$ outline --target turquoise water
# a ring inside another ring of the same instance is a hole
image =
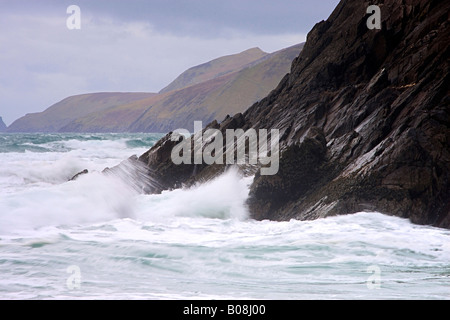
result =
[[[76,149],[77,145],[71,145],[70,142],[107,141],[115,142],[120,141],[124,142],[126,147],[131,149],[138,148],[150,148],[159,138],[163,136],[162,134],[29,134],[25,133],[21,134],[0,134],[0,153],[14,153],[35,152],[68,152]]]
[[[103,168],[113,166],[134,154],[140,155],[153,145],[161,135],[137,134],[0,134],[0,293],[1,299],[450,299],[450,231],[426,226],[413,225],[408,220],[367,212],[306,222],[292,220],[285,222],[257,221],[249,219],[245,203],[251,178],[242,178],[233,170],[207,184],[186,190],[176,190],[156,195],[139,194],[119,179],[101,174]],[[66,180],[84,168],[91,172],[72,182]]]

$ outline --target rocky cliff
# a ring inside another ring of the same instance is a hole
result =
[[[449,30],[450,2],[433,0],[396,0],[376,1],[342,0],[328,19],[319,23],[309,32],[305,48],[292,64],[291,71],[267,97],[251,107],[244,113],[228,118],[220,124],[215,122],[208,125],[223,131],[230,128],[280,129],[280,166],[278,174],[272,176],[256,174],[251,189],[248,205],[253,218],[278,220],[297,219],[306,220],[367,210],[373,210],[410,219],[414,223],[450,228],[450,163]],[[147,165],[152,177],[156,180],[154,192],[212,178],[226,168],[222,165],[174,165],[169,157],[173,144],[170,133],[139,159]],[[381,29],[369,29],[366,24],[371,14],[366,13],[369,5],[378,5],[381,10]]]

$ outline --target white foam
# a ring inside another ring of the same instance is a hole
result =
[[[72,140],[63,140],[51,142],[41,145],[55,151],[38,153],[27,151],[23,153],[0,153],[0,161],[2,165],[0,168],[0,194],[22,191],[34,186],[45,186],[63,183],[82,170],[87,169],[91,172],[100,171],[107,167],[115,166],[123,160],[134,154],[140,155],[147,150],[144,148],[128,149],[126,145],[128,139],[106,140]]]
[[[181,189],[170,191],[166,191],[159,195],[151,195],[140,198],[140,203],[139,218],[144,221],[157,221],[166,220],[175,217],[200,217],[224,219],[247,219],[248,213],[245,204],[249,191],[248,186],[249,180],[241,177],[236,170],[230,169],[226,173],[207,183],[187,189]]]
[[[75,181],[68,182],[58,185],[42,186],[8,195],[4,195],[0,200],[0,233],[10,233],[19,234],[26,231],[50,226],[69,225],[104,222],[119,218],[131,217],[134,213],[133,207],[135,194],[133,190],[127,186],[120,180],[110,176],[106,176],[99,173],[94,173],[81,177]]]
[[[136,150],[127,149],[116,139],[110,143],[96,140],[88,143],[69,141],[81,149],[64,152],[1,154],[0,183],[0,249],[4,263],[0,263],[0,296],[8,298],[100,298],[161,298],[230,297],[234,299],[242,297],[267,299],[280,298],[401,298],[446,297],[448,286],[448,267],[450,263],[450,231],[426,226],[413,225],[408,220],[369,212],[310,221],[256,221],[249,219],[245,203],[252,178],[241,178],[234,169],[206,184],[183,190],[166,191],[159,195],[140,195],[120,178],[99,173],[104,167],[118,164]],[[77,264],[82,270],[82,282],[80,291],[68,291],[66,267]],[[380,267],[382,290],[374,291],[366,287],[368,265]],[[91,173],[71,182],[66,182],[67,170],[89,168]]]

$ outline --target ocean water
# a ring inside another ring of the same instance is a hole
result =
[[[153,145],[161,135],[155,134],[1,134],[0,140],[0,299],[300,299],[450,299],[450,230],[414,225],[407,220],[371,212],[365,212],[306,222],[292,220],[284,222],[256,221],[249,219],[245,203],[252,178],[241,178],[234,169],[206,184],[186,190],[175,190],[156,195],[139,194],[120,179],[100,174],[104,168],[113,166],[134,154],[140,155]],[[66,181],[84,168],[91,172],[74,181]]]

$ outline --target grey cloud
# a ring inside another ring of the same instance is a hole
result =
[[[109,0],[0,0],[0,55],[0,115],[8,123],[29,112],[38,112],[69,95],[102,91],[158,91],[186,69],[217,57],[242,51],[255,46],[269,52],[301,42],[314,23],[327,18],[339,0],[307,1],[280,0],[276,1],[257,0],[152,0],[148,1],[138,0],[127,1]],[[82,15],[82,30],[70,31],[65,26],[67,7],[72,4],[80,5]]]
[[[82,9],[82,13],[92,17],[108,15],[120,21],[145,21],[151,23],[158,31],[174,33],[180,35],[191,35],[211,37],[230,29],[259,34],[298,33],[307,33],[315,23],[328,17],[339,2],[339,0],[322,0],[318,1],[304,0],[185,0],[133,0],[129,1],[119,0],[45,0],[38,1],[22,0],[0,0],[0,5],[9,11],[21,13],[26,12],[32,12],[43,14],[50,12],[63,12],[70,4],[77,4]]]

